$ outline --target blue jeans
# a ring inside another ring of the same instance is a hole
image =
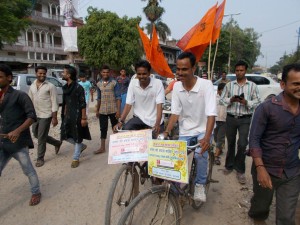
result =
[[[36,172],[32,164],[29,156],[29,152],[28,147],[24,147],[19,150],[19,151],[11,153],[6,152],[2,150],[0,150],[0,175],[7,164],[8,162],[12,157],[18,161],[21,166],[22,169],[24,174],[28,177],[30,183],[31,189],[32,194],[36,194],[40,193],[40,190],[38,177]]]
[[[82,143],[77,143],[71,138],[67,139],[66,141],[74,145],[74,149],[73,160],[79,160],[79,159],[81,152],[82,147]]]
[[[125,94],[121,94],[121,106],[120,113],[122,114],[123,111],[126,104],[126,101],[127,93],[123,93]]]
[[[201,147],[200,147],[196,149],[195,152],[194,158],[196,159],[196,173],[195,184],[200,184],[205,185],[207,181],[207,177],[208,159],[208,152],[206,151],[202,154],[200,154],[201,150]],[[187,141],[187,145],[190,145],[190,141],[194,136],[181,136],[180,135],[179,140],[182,140]],[[202,139],[205,135],[205,133],[200,133],[200,134],[196,136],[198,140]]]

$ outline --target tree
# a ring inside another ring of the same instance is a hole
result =
[[[277,63],[270,68],[270,71],[272,74],[276,74],[280,73],[285,65],[293,63],[300,63],[300,49],[297,49],[299,50],[293,53],[288,55],[285,52],[284,54]]]
[[[154,23],[158,34],[160,39],[165,42],[167,38],[168,35],[171,35],[171,31],[169,27],[165,23],[161,21],[161,18],[160,18]],[[146,28],[148,34],[151,35],[152,31],[152,25],[151,23],[147,23],[145,28]]]
[[[261,45],[259,41],[259,33],[255,32],[253,28],[245,28],[244,30],[239,27],[236,21],[232,20],[222,26],[222,28],[219,40],[218,49],[215,65],[214,71],[219,72],[228,70],[228,62],[230,47],[230,34],[232,31],[232,35],[231,42],[232,40],[231,53],[231,63],[230,61],[231,68],[232,72],[233,65],[239,60],[245,60],[248,64],[250,69],[253,67],[257,59],[260,54],[260,49]],[[208,62],[208,48],[200,61]],[[211,60],[213,59],[213,55],[215,51],[215,46],[213,44],[211,54]]]
[[[139,34],[135,26],[140,23],[141,17],[131,18],[125,16],[121,18],[116,14],[111,12],[97,9],[98,8],[88,7],[88,16],[85,18],[86,24],[78,30],[78,44],[80,52],[84,57],[87,64],[91,66],[100,67],[104,64],[108,64],[115,68],[129,68],[135,61],[139,60],[142,55],[142,49],[139,40]]]
[[[152,39],[152,28],[154,24],[155,24],[157,31],[160,37],[164,42],[166,39],[167,35],[171,35],[171,32],[167,24],[163,23],[161,19],[162,16],[165,11],[163,7],[159,6],[159,4],[158,0],[148,0],[147,6],[143,8],[143,12],[145,13],[146,17],[150,22],[150,24],[147,24],[146,27],[148,34],[150,34],[150,39]],[[145,1],[147,0],[143,0],[141,1]]]
[[[2,49],[4,43],[12,44],[16,42],[19,35],[20,36],[21,31],[28,26],[30,21],[29,17],[31,13],[33,1],[31,0],[1,0],[0,7],[0,49]]]

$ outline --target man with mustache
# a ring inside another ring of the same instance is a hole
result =
[[[250,131],[249,143],[250,153],[253,159],[252,169],[253,187],[253,196],[251,200],[251,207],[248,213],[250,217],[260,220],[264,220],[268,218],[271,203],[273,198],[274,192],[276,193],[276,225],[295,225],[295,213],[300,191],[300,161],[299,157],[300,139],[300,64],[291,64],[283,67],[282,80],[280,84],[283,91],[279,95],[267,100],[258,106],[254,114]]]

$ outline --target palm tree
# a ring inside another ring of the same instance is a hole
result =
[[[150,22],[151,25],[149,31],[148,29],[148,33],[150,33],[150,39],[152,39],[152,28],[154,23],[162,16],[165,11],[163,7],[159,6],[159,2],[157,2],[162,0],[148,0],[147,6],[143,8],[143,12],[144,12],[147,18]],[[143,0],[141,1],[145,1],[147,0]]]
[[[171,35],[171,31],[169,27],[163,22],[162,22],[161,18],[158,18],[156,22],[154,22],[156,29],[160,39],[164,42],[166,41],[167,37],[167,36]],[[146,28],[148,34],[152,35],[152,27],[153,27],[152,23],[147,23],[145,28]]]

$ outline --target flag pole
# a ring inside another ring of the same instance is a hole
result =
[[[211,80],[211,76],[210,65],[211,51],[211,47],[212,41],[210,40],[209,50],[208,61],[208,79]]]
[[[215,63],[217,53],[218,49],[218,43],[219,39],[217,39],[215,52],[213,62],[211,72],[212,70],[212,74],[213,74]]]

